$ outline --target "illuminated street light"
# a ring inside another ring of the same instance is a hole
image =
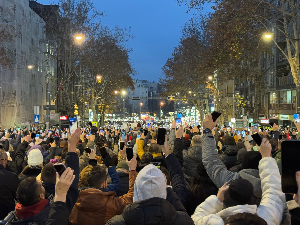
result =
[[[115,94],[118,94],[118,91],[114,91]]]
[[[101,75],[97,75],[96,78],[98,83],[101,83],[102,76]]]
[[[189,91],[189,95],[190,94],[193,92]]]
[[[28,65],[28,67],[27,65],[28,69],[33,69],[34,66],[32,65]]]
[[[268,32],[264,33],[264,34],[262,38],[266,41],[271,41],[273,38],[273,34]]]
[[[163,106],[164,104],[164,102],[160,102],[160,105]]]
[[[122,95],[126,95],[126,91],[123,90],[122,93]]]
[[[78,44],[82,44],[83,40],[84,42],[84,38],[85,38],[83,34],[75,34],[74,37],[74,41]]]
[[[211,80],[214,78],[212,76],[208,76],[208,79]]]
[[[143,103],[141,101],[140,106],[143,106]]]

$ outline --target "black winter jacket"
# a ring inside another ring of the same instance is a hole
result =
[[[69,224],[68,221],[69,214],[67,204],[63,202],[54,202],[51,206],[48,219],[46,225],[67,225]]]
[[[16,166],[18,173],[19,174],[21,173],[23,169],[26,165],[27,164],[25,160],[24,160],[26,155],[26,151],[29,145],[29,143],[25,141],[24,141],[18,145],[17,150],[14,157],[15,158]]]
[[[180,225],[184,224],[186,225],[190,225],[194,224],[192,220],[185,211],[182,205],[181,206],[175,205],[175,206],[166,200],[161,198],[153,198],[142,201],[135,202],[126,206],[122,214],[123,215],[118,215],[109,220],[105,225],[154,225],[158,224],[173,225]]]
[[[15,207],[15,203],[14,199],[16,198],[16,192],[19,184],[19,180],[16,174],[6,170],[3,166],[3,165],[0,164],[0,220],[4,219],[6,217],[9,212],[13,211]]]

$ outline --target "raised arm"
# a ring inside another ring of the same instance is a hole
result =
[[[218,154],[216,150],[216,143],[212,134],[211,131],[216,125],[217,121],[215,122],[214,123],[212,117],[213,116],[209,115],[204,119],[203,123],[203,127],[204,131],[202,147],[202,160],[206,170],[210,178],[218,188],[221,188],[225,183],[230,181],[239,177],[238,173],[229,171],[221,160],[219,159]]]
[[[257,211],[257,215],[264,219],[268,225],[279,225],[281,222],[283,213],[286,203],[285,195],[282,191],[281,186],[281,178],[278,167],[275,160],[271,156],[271,145],[267,139],[263,139],[260,148],[260,152],[262,156],[259,165],[259,170],[261,182],[261,186],[263,194],[262,195],[262,199]]]

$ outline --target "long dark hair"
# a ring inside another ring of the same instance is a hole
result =
[[[210,176],[202,176],[198,174],[196,174],[194,178],[193,183],[191,186],[191,200],[188,206],[187,207],[187,213],[191,216],[194,212],[197,206],[203,202],[205,201],[205,199],[211,195],[215,195],[218,193],[218,189],[214,183],[213,183],[209,177]]]

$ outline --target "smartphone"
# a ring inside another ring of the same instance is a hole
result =
[[[100,130],[100,133],[103,133],[103,130]]]
[[[137,138],[140,138],[140,135],[137,135]]]
[[[262,142],[262,140],[259,134],[257,133],[252,135],[251,135],[253,139],[256,143],[259,147],[260,146]]]
[[[36,138],[39,138],[39,134],[36,134]]]
[[[61,164],[54,164],[54,167],[60,176],[61,176],[63,172],[64,172],[66,168],[64,164],[60,163]]]
[[[165,128],[159,128],[158,131],[157,140],[157,144],[160,145],[164,145],[165,140],[166,130]]]
[[[106,148],[104,147],[100,147],[100,153],[102,158],[106,158],[107,154]]]
[[[272,128],[274,124],[274,122],[271,122],[269,124]]]
[[[127,160],[130,161],[133,157],[133,148],[131,147],[127,147],[126,150]]]
[[[216,112],[218,111],[214,111],[210,114],[212,115],[213,122],[215,122],[221,114],[222,113]]]
[[[181,122],[181,118],[176,118],[175,121],[176,119],[176,124],[180,124]]]
[[[121,141],[120,144],[120,150],[124,150],[123,149],[125,145],[125,142]]]
[[[299,162],[300,156],[300,142],[299,140],[295,141],[294,140],[292,141],[283,141],[281,145],[281,150],[282,170],[282,174],[281,178],[282,182],[282,191],[285,193],[289,193],[296,194],[298,190],[297,181],[296,183],[295,173],[300,170],[300,166]]]

